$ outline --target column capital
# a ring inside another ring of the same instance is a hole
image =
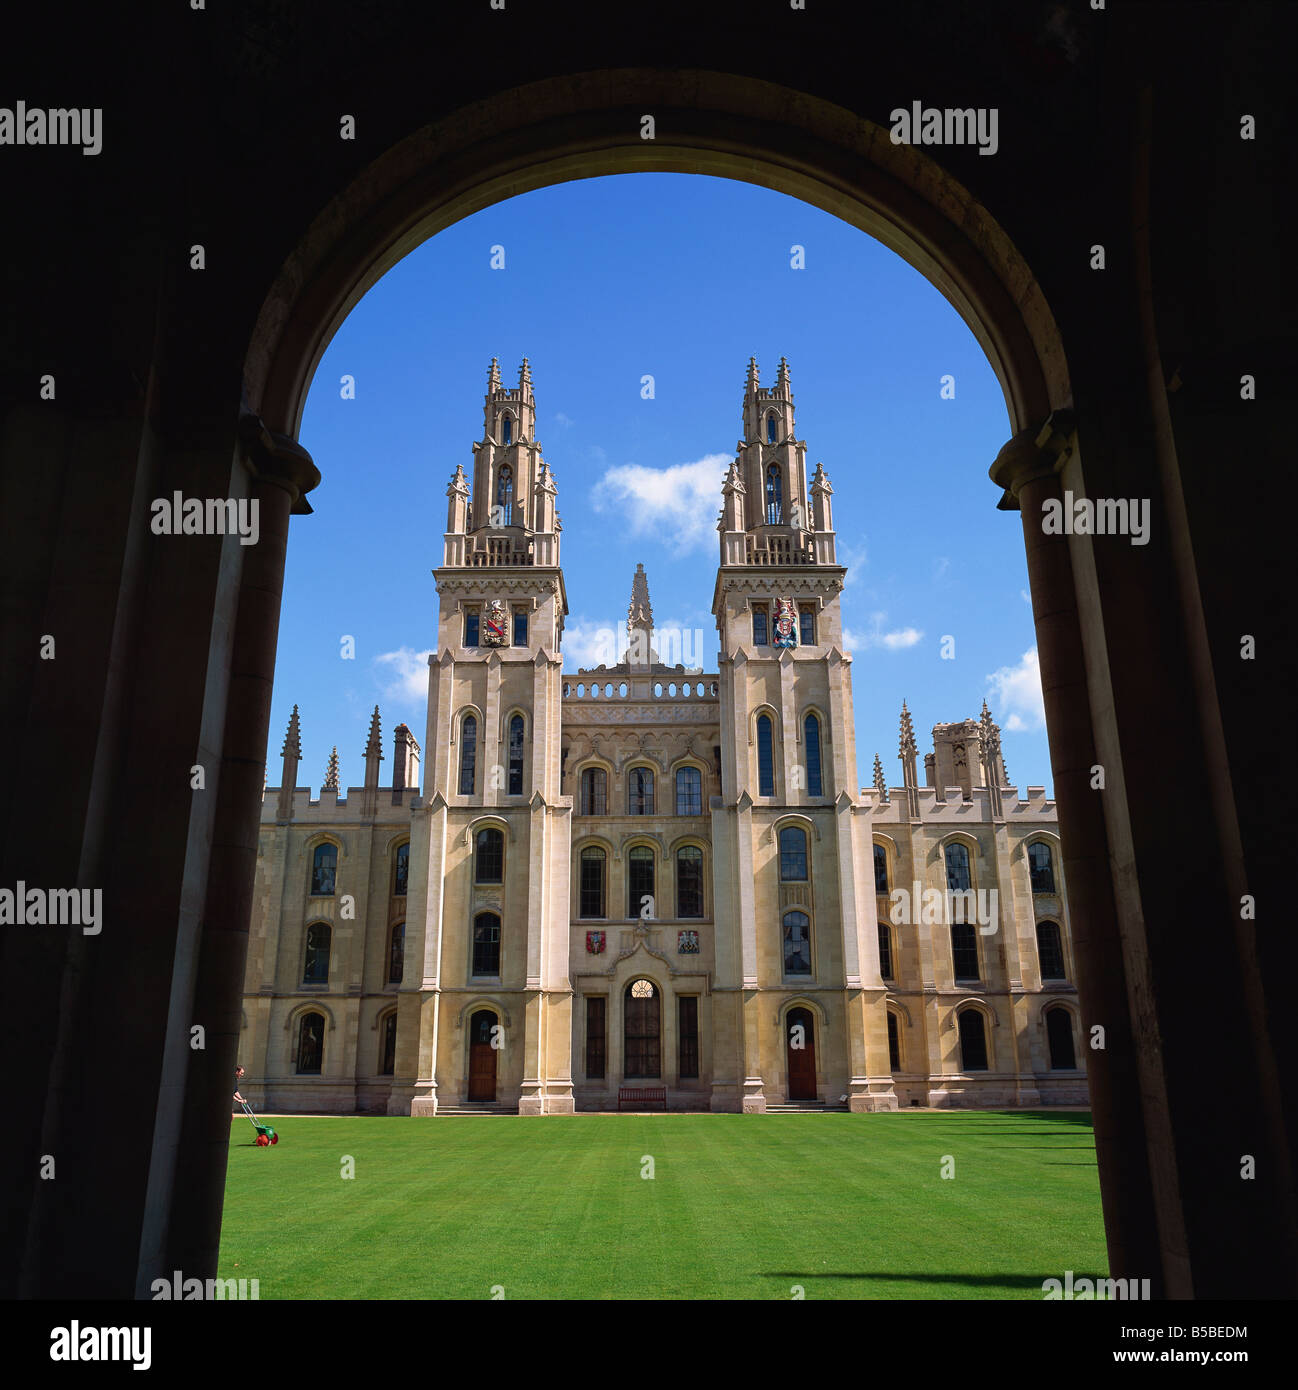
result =
[[[272,432],[258,415],[247,413],[240,416],[238,430],[243,459],[255,478],[270,482],[284,488],[290,494],[292,514],[311,514],[313,509],[306,499],[306,493],[318,486],[322,476],[307,450],[290,437]]]
[[[1021,490],[1028,482],[1057,473],[1072,451],[1071,438],[1075,430],[1075,416],[1073,410],[1063,409],[1053,412],[1040,426],[1020,431],[1003,446],[989,470],[992,481],[1005,490],[998,506],[998,510],[1018,510]]]

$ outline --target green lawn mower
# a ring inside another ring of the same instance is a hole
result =
[[[262,1147],[278,1143],[278,1136],[275,1130],[269,1126],[260,1123],[247,1101],[241,1099],[240,1102],[245,1113],[256,1130],[257,1137],[255,1142],[257,1146]]]

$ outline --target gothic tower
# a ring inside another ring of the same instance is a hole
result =
[[[413,814],[406,958],[401,992],[397,1073],[419,1077],[411,1093],[393,1094],[390,1112],[424,1114],[464,1100],[493,1100],[529,1115],[572,1110],[569,1052],[568,937],[569,811],[560,807],[561,637],[567,606],[560,560],[556,486],[535,435],[535,401],[526,358],[515,389],[504,389],[493,358],[485,394],[483,438],[473,445],[472,485],[460,466],[450,482],[443,563],[434,573],[440,600],[436,646],[430,658],[424,802]]]
[[[743,436],[723,485],[719,566],[712,605],[720,637],[722,795],[713,812],[717,909],[717,1009],[733,1015],[716,1037],[736,1039],[732,1055],[715,1057],[713,1108],[765,1110],[767,1098],[836,1100],[845,1092],[854,1111],[896,1107],[888,1055],[885,992],[879,969],[877,917],[872,885],[869,814],[858,795],[849,655],[843,649],[840,596],[846,571],[836,561],[830,482],[821,464],[808,481],[805,442],[797,439],[789,367],[782,358],[774,387],[760,387],[757,363],[750,359],[743,403]]]

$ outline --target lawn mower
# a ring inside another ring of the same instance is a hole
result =
[[[278,1136],[275,1130],[269,1126],[261,1124],[246,1100],[241,1099],[240,1102],[245,1113],[256,1130],[257,1136],[255,1143],[260,1147],[278,1143]]]

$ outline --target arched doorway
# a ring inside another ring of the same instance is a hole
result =
[[[661,1078],[661,996],[656,986],[650,980],[638,979],[627,986],[624,996],[624,1078]]]
[[[814,1021],[811,1011],[803,1006],[789,1011],[786,1017],[786,1052],[788,1075],[788,1100],[817,1100],[815,1040]]]
[[[495,1014],[489,1010],[483,1009],[473,1013],[470,1024],[469,1067],[467,1100],[471,1102],[491,1102],[496,1100],[498,1049],[492,1044],[498,1020]]]

